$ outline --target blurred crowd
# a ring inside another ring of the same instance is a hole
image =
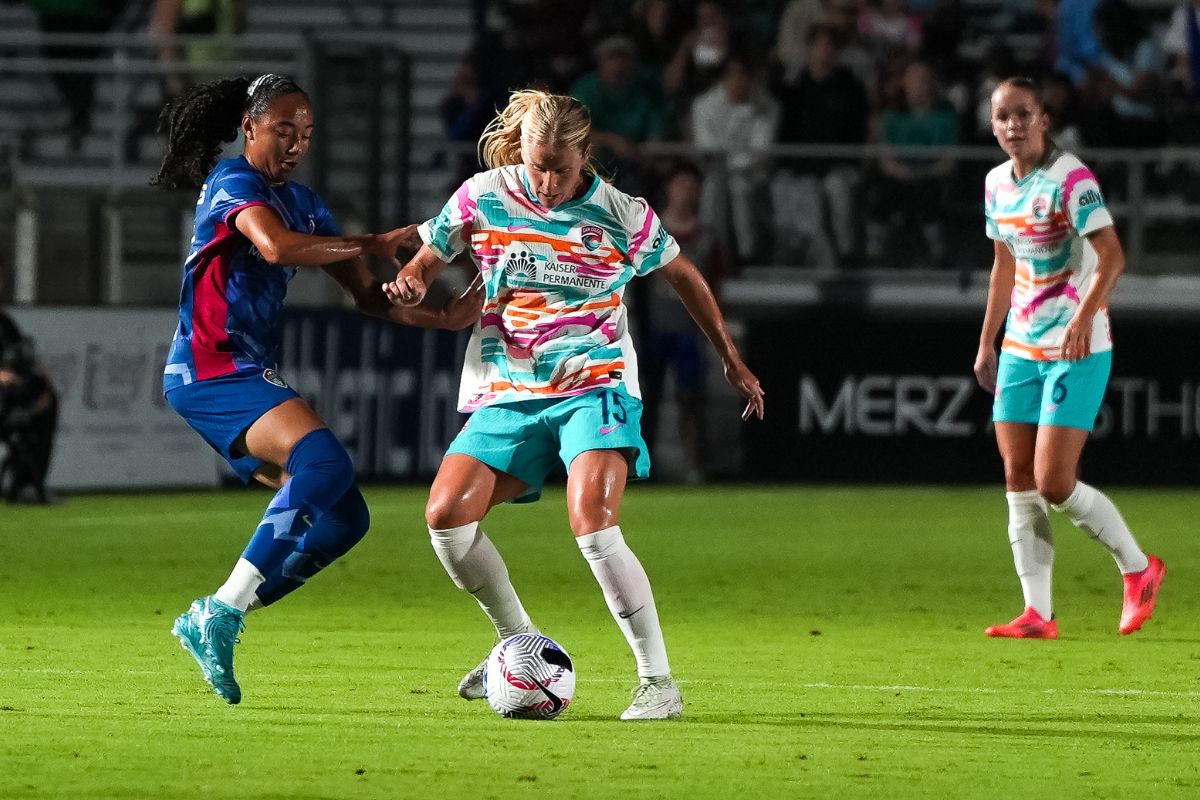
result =
[[[995,6],[957,0],[659,0],[476,0],[480,30],[441,108],[450,140],[473,143],[512,87],[536,85],[574,95],[591,108],[598,158],[612,179],[624,190],[659,201],[678,160],[646,157],[646,143],[681,142],[724,153],[719,164],[705,164],[700,219],[722,227],[732,263],[882,264],[901,236],[927,267],[947,264],[945,196],[954,189],[958,164],[937,149],[955,144],[991,144],[989,95],[1000,79],[1017,73],[1041,79],[1057,142],[1063,147],[1146,148],[1200,140],[1196,98],[1200,85],[1200,0],[1171,8],[1113,0],[1014,0]],[[767,159],[761,152],[775,144],[866,144],[931,148],[928,157],[914,157],[911,149],[866,163],[854,158]],[[457,178],[475,171],[475,159],[464,153]]]

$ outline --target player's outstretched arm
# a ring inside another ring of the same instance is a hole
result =
[[[352,297],[357,308],[367,314],[385,319],[395,323],[427,328],[440,328],[452,330],[460,330],[473,324],[480,317],[484,296],[482,275],[463,292],[455,292],[449,301],[440,309],[423,305],[411,306],[395,306],[385,292],[384,287],[374,276],[365,260],[360,257],[323,267]]]
[[[994,239],[994,261],[990,277],[986,310],[981,332],[974,372],[980,387],[990,394],[995,392],[998,363],[996,341],[1011,303],[1011,296],[1015,283],[1015,259],[1007,244]]]
[[[748,419],[752,414],[762,419],[764,412],[764,392],[758,380],[743,362],[728,332],[723,315],[709,286],[695,265],[685,256],[681,254],[662,268],[662,272],[690,314],[713,346],[722,362],[726,379],[748,400],[741,419]]]
[[[415,226],[396,229],[385,234],[369,234],[361,236],[320,236],[295,232],[289,229],[276,211],[268,206],[252,206],[237,213],[233,225],[250,240],[264,260],[272,264],[291,267],[322,266],[354,258],[360,255],[374,255],[388,261],[399,269],[399,263],[395,256],[397,249],[410,242],[415,232]]]
[[[422,301],[427,291],[427,287],[441,274],[445,264],[433,249],[426,245],[422,245],[415,255],[398,272],[396,279],[383,285],[384,292],[392,303],[401,306],[415,306]]]

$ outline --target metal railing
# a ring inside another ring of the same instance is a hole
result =
[[[969,220],[976,239],[983,240],[983,178],[987,171],[1008,159],[998,147],[979,146],[927,147],[899,147],[879,144],[857,145],[779,144],[752,151],[730,151],[700,148],[686,143],[651,142],[638,147],[638,160],[649,171],[661,174],[671,162],[682,161],[700,166],[706,177],[722,184],[731,175],[730,156],[750,157],[754,165],[745,171],[764,192],[782,173],[795,170],[819,173],[830,164],[850,165],[859,179],[853,212],[859,227],[872,215],[868,202],[873,180],[879,179],[878,162],[887,154],[901,160],[929,161],[946,157],[954,163],[954,174],[946,180],[948,191],[962,191],[946,199],[946,210],[952,220]],[[1200,183],[1200,148],[1172,147],[1146,150],[1085,148],[1074,152],[1099,175],[1106,198],[1119,227],[1130,271],[1200,273],[1200,260],[1192,261],[1200,244],[1200,234],[1191,228],[1182,235],[1191,241],[1176,247],[1168,259],[1150,246],[1155,225],[1191,225],[1200,220],[1200,191],[1191,200],[1185,195]],[[447,156],[468,156],[476,152],[470,143],[447,144],[444,151]],[[726,242],[735,239],[728,216],[714,221]],[[1168,172],[1178,173],[1192,180],[1183,185],[1177,176],[1167,177]],[[610,177],[620,186],[623,180],[619,169]],[[985,263],[966,266],[970,270],[990,266],[990,256]],[[802,160],[807,166],[796,168]]]
[[[333,136],[315,137],[313,157],[301,178],[323,194],[335,210],[353,217],[371,229],[407,214],[412,81],[410,57],[388,31],[334,31],[273,35],[158,37],[143,33],[81,34],[37,34],[0,32],[0,53],[17,53],[0,56],[0,76],[40,78],[54,71],[93,75],[107,83],[108,117],[91,136],[106,142],[102,157],[31,158],[20,142],[47,135],[43,114],[29,113],[29,124],[0,149],[9,155],[11,176],[10,201],[0,206],[12,208],[13,299],[21,304],[38,302],[45,214],[38,194],[52,193],[89,200],[87,218],[97,220],[90,237],[97,245],[101,274],[86,282],[97,290],[81,300],[117,304],[127,302],[128,243],[125,208],[148,201],[146,164],[129,162],[128,141],[144,118],[137,113],[136,97],[145,84],[179,76],[200,81],[228,75],[278,72],[291,75],[311,93],[315,107],[333,109],[345,104],[348,86],[329,77],[338,66],[356,73],[352,90],[364,92],[365,102],[351,111],[360,115],[367,133],[343,159],[336,159],[326,146]],[[180,205],[184,223],[166,222],[159,236],[179,242],[178,250],[186,250],[190,233],[191,201],[156,199],[150,203]],[[160,59],[162,48],[195,45],[220,46],[230,55],[214,60]],[[39,54],[42,47],[83,46],[97,48],[103,55],[84,59],[47,58]],[[323,130],[336,131],[339,120],[334,114],[321,122]]]
[[[348,144],[360,155],[353,214],[363,227],[378,230],[436,212],[445,199],[440,188],[430,188],[416,209],[409,210],[409,178],[414,169],[410,130],[412,77],[410,61],[389,31],[317,31],[306,34],[158,37],[131,33],[105,35],[0,33],[0,76],[41,76],[51,69],[93,74],[111,82],[111,114],[104,157],[84,166],[71,159],[36,161],[22,157],[18,149],[12,168],[13,192],[13,216],[15,280],[14,300],[28,303],[38,301],[40,214],[33,196],[41,190],[72,189],[94,200],[103,275],[92,280],[99,289],[92,301],[123,303],[128,246],[121,210],[125,202],[143,190],[148,175],[128,164],[125,143],[135,119],[135,99],[141,85],[173,74],[200,77],[268,71],[288,72],[311,89],[318,110],[336,108],[343,88],[330,80],[331,66],[341,59],[370,55],[354,87],[364,92],[361,134],[352,134]],[[1200,217],[1200,198],[1188,197],[1200,171],[1200,151],[1189,147],[1152,150],[1083,150],[1078,154],[1100,174],[1123,236],[1131,272],[1192,272],[1197,239],[1193,225]],[[879,158],[888,152],[901,158],[931,158],[930,149],[879,146],[777,145],[752,153],[750,174],[760,189],[795,167],[796,162],[849,164],[859,177],[852,212],[859,227],[872,216],[865,202]],[[982,242],[982,174],[1004,159],[998,147],[941,147],[933,155],[954,159],[958,174],[951,180],[946,209],[949,220],[971,234],[962,239]],[[734,173],[728,152],[698,149],[682,143],[649,143],[639,148],[639,158],[649,171],[672,158],[699,163],[722,194]],[[345,177],[334,149],[335,137],[324,123],[315,139],[304,179],[324,194]],[[158,53],[166,46],[219,45],[233,55],[218,61],[161,60]],[[474,153],[473,143],[447,143],[442,147],[439,186],[448,184],[461,163],[458,157]],[[101,46],[104,56],[80,60],[43,58],[40,48],[51,46]],[[171,222],[160,233],[186,247],[188,223]],[[991,260],[957,253],[962,270],[984,268]],[[726,240],[734,239],[728,213],[716,220]],[[1163,250],[1156,232],[1169,228],[1176,241]],[[37,131],[36,115],[30,114],[30,131]],[[1191,181],[1170,178],[1170,169]],[[842,269],[863,266],[842,261]]]

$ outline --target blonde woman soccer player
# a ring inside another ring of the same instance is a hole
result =
[[[629,280],[661,269],[720,356],[728,380],[748,400],[742,418],[763,414],[763,391],[733,345],[711,290],[644,200],[628,196],[597,177],[591,162],[591,128],[588,110],[573,97],[519,90],[482,136],[479,150],[488,169],[465,182],[436,217],[418,228],[424,245],[386,290],[399,305],[420,302],[428,283],[460,252],[468,247],[487,290],[484,311],[469,344],[460,393],[460,409],[473,415],[448,450],[432,486],[426,516],[433,547],[455,584],[473,595],[502,637],[536,630],[512,586],[504,562],[479,523],[499,502],[537,500],[545,477],[559,458],[568,470],[567,499],[570,524],[577,543],[601,587],[610,610],[635,655],[640,683],[622,720],[672,719],[682,714],[682,697],[672,675],[647,573],[623,539],[618,513],[628,477],[646,478],[650,461],[639,428],[641,412],[636,359],[630,339],[622,293]],[[457,691],[468,700],[483,697],[482,663],[463,678]]]
[[[991,96],[993,133],[1010,159],[987,174],[985,189],[987,235],[994,240],[995,257],[975,371],[979,384],[995,396],[993,413],[997,441],[1004,463],[1009,511],[1009,536],[1026,610],[1010,623],[987,628],[989,637],[1058,638],[1051,600],[1053,544],[1047,505],[1066,514],[1074,524],[1109,550],[1124,577],[1124,600],[1119,626],[1121,635],[1137,631],[1152,614],[1166,569],[1161,560],[1142,551],[1114,504],[1102,493],[1076,478],[1080,455],[1098,414],[1111,369],[1112,347],[1107,309],[1110,294],[1124,266],[1124,255],[1095,175],[1075,156],[1058,150],[1048,135],[1048,121],[1038,86],[1026,78],[1005,80]],[[994,343],[1003,323],[1006,331],[998,360]]]

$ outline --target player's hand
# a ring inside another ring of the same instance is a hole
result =
[[[1082,320],[1076,315],[1068,324],[1064,332],[1060,353],[1063,359],[1067,361],[1078,361],[1090,356],[1091,320]]]
[[[366,237],[362,245],[363,253],[380,258],[391,263],[399,273],[403,266],[397,258],[396,253],[398,249],[417,250],[422,244],[415,225],[410,225],[402,228],[398,228],[383,234],[374,234]]]
[[[424,299],[427,289],[426,285],[422,280],[411,275],[398,274],[396,280],[384,283],[382,287],[385,294],[393,305],[406,306],[416,306]]]
[[[423,242],[419,234],[417,224],[410,224],[390,231],[380,237],[386,241],[395,248],[415,252],[423,246]]]
[[[486,294],[482,273],[478,273],[467,289],[461,293],[457,293],[448,300],[441,313],[443,318],[441,327],[451,330],[461,330],[474,324],[480,317]]]
[[[747,404],[740,418],[744,421],[754,415],[761,420],[764,414],[764,397],[765,393],[756,377],[739,358],[735,357],[731,360],[726,362],[724,366],[725,377],[747,400]]]
[[[994,347],[984,345],[980,347],[974,366],[974,373],[980,387],[988,393],[994,395],[996,390],[998,359]]]

